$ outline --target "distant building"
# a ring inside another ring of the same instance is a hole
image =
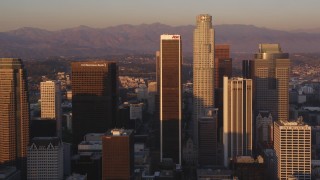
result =
[[[138,103],[136,104],[130,104],[130,119],[133,120],[139,119],[142,120],[143,118],[143,109],[144,103]]]
[[[109,128],[113,128],[116,124],[116,118],[118,95],[118,68],[116,63],[107,61],[92,61],[88,62],[72,62],[72,91],[73,95],[72,99],[73,131],[73,143],[77,144],[82,141],[83,136],[88,133],[101,133],[106,132]]]
[[[249,79],[253,79],[253,60],[242,60],[242,77],[245,78]]]
[[[138,88],[135,89],[135,91],[137,94],[137,99],[140,100],[146,100],[148,96],[148,89],[146,85],[144,84],[140,84]]]
[[[28,147],[27,168],[27,179],[53,179],[62,180],[64,175],[63,168],[63,146],[60,138],[56,137],[34,137],[31,141]]]
[[[102,154],[102,180],[109,179],[134,179],[134,137],[133,130],[115,129],[111,129],[113,130],[108,130],[106,134],[102,138],[103,147]]]
[[[296,121],[291,122],[285,121],[278,121],[274,122],[274,147],[275,151],[277,168],[275,173],[278,179],[285,179],[289,177],[289,176],[293,176],[299,179],[310,180],[311,178],[311,127],[305,124],[299,119]]]
[[[21,177],[26,177],[26,167],[27,147],[29,143],[29,126],[30,122],[29,105],[28,91],[27,76],[25,68],[23,63],[21,59],[11,58],[0,58],[0,120],[0,165],[7,165],[16,166],[21,172]]]
[[[223,95],[224,101],[223,107],[224,109],[223,134],[224,154],[224,166],[228,167],[230,159],[237,156],[251,156],[253,148],[253,135],[252,100],[252,79],[234,78],[228,79],[228,77],[224,77],[224,91]]]
[[[58,81],[47,81],[45,82],[41,82],[40,84],[41,98],[41,118],[44,119],[52,119],[56,120],[57,135],[58,137],[62,137],[62,119],[61,98],[61,83]]]
[[[148,100],[147,98],[148,106],[148,111],[150,114],[154,114],[156,105],[155,102],[156,104],[155,97],[156,99],[157,89],[157,82],[149,82],[148,85]]]

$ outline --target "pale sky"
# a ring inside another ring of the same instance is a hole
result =
[[[213,16],[213,24],[247,24],[282,30],[307,29],[320,28],[320,0],[0,0],[0,31],[6,31],[24,27],[35,27],[50,30],[56,30],[84,25],[97,28],[101,28],[123,24],[131,24],[135,25],[144,23],[149,24],[157,22],[174,26],[183,25],[191,25],[195,24],[195,16],[202,13],[207,13]]]

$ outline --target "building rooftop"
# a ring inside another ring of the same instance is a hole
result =
[[[35,137],[30,141],[29,146],[33,145],[33,144],[39,148],[40,146],[44,146],[46,147],[51,144],[54,146],[60,146],[62,143],[60,138],[58,137]]]
[[[133,130],[129,129],[110,129],[112,130],[108,130],[105,135],[108,136],[128,136],[133,133]]]

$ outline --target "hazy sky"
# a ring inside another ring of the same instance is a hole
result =
[[[0,31],[4,31],[16,29],[22,27],[35,27],[53,30],[74,27],[81,25],[86,25],[92,27],[107,27],[122,24],[137,24],[158,22],[170,25],[184,25],[195,24],[195,15],[202,13],[208,13],[212,15],[214,24],[250,24],[258,26],[284,30],[320,28],[320,0],[0,0]]]

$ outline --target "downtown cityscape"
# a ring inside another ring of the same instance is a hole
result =
[[[97,29],[84,26],[66,30],[52,31],[30,28],[23,28],[7,32],[0,32],[0,43],[8,44],[8,48],[0,46],[0,180],[18,180],[22,179],[39,180],[180,180],[301,180],[320,179],[320,55],[317,42],[320,34],[296,32],[288,33],[245,25],[215,25],[215,15],[204,13],[193,17],[194,26],[168,26],[160,23],[137,25],[120,25],[105,29]],[[304,42],[300,45],[291,43],[303,39],[316,47],[307,51]],[[259,32],[267,37],[252,41],[245,42],[240,37],[258,37]],[[290,38],[296,35],[296,40],[283,41],[279,34]],[[140,41],[141,47],[136,46],[132,41]],[[144,32],[146,37],[142,37],[140,32]],[[96,45],[94,50],[89,43]],[[94,42],[91,38],[99,39]],[[231,37],[238,40],[227,39]]]

